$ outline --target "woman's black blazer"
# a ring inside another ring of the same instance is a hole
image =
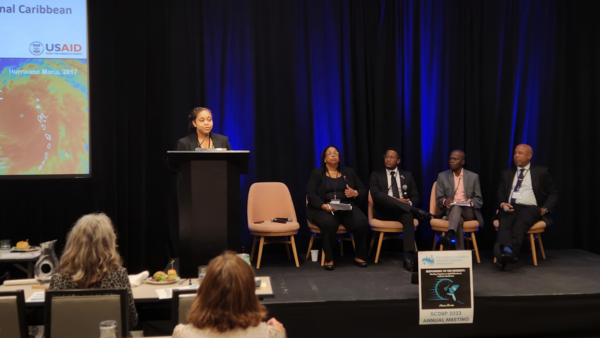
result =
[[[307,219],[312,222],[314,216],[321,208],[324,203],[325,197],[325,185],[321,183],[325,177],[326,170],[322,168],[317,168],[312,171],[307,184],[307,197],[308,201],[307,208]],[[354,205],[359,205],[361,201],[366,199],[368,191],[359,178],[353,169],[346,167],[340,167],[339,171],[342,175],[341,179],[344,183],[344,188],[346,184],[351,188],[357,191],[359,195],[355,198],[350,198],[350,203]]]
[[[196,133],[186,136],[178,141],[177,150],[180,151],[194,151],[198,146],[198,137]],[[210,133],[210,137],[211,137],[214,143],[215,148],[227,148],[227,150],[232,150],[227,136],[215,133]]]

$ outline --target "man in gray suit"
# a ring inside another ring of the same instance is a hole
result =
[[[449,224],[447,235],[440,238],[438,243],[449,249],[452,241],[456,237],[456,249],[464,250],[463,221],[477,220],[482,227],[483,225],[483,220],[480,209],[483,204],[478,174],[474,173],[463,168],[465,161],[465,155],[463,151],[459,150],[453,150],[449,157],[449,161],[450,169],[439,174],[437,179],[436,196],[436,201],[438,205],[446,214]],[[467,206],[456,205],[452,204],[470,201]]]

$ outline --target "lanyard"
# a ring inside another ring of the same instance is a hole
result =
[[[327,174],[330,178],[336,182],[332,183],[334,196],[334,200],[337,200],[337,181],[339,178],[337,177],[334,179],[328,171]],[[337,176],[338,171],[337,173],[336,171],[336,176]]]
[[[454,196],[456,196],[456,193],[461,182],[462,178],[463,177],[459,177],[459,180],[457,184],[456,185],[454,192]]]
[[[531,169],[523,169],[525,172],[522,179],[518,179],[518,175],[519,173],[517,169],[517,172],[515,174],[517,177],[517,184],[515,185],[518,185],[518,181],[520,180],[522,185],[522,182],[523,184],[525,178],[530,170]],[[515,192],[519,192],[521,187],[521,185],[519,185],[518,190]]]

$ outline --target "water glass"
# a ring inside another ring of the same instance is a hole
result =
[[[107,320],[101,322],[99,327],[100,333],[100,338],[116,338],[118,337],[117,332],[117,322],[114,320]]]
[[[7,251],[11,250],[11,244],[9,239],[4,239],[6,240],[0,240],[0,250]]]
[[[198,267],[198,280],[201,281],[205,277],[207,269],[207,266],[205,265],[203,265]]]
[[[246,253],[240,253],[242,254],[237,254],[237,256],[241,258],[249,264],[251,264],[250,259],[250,255]]]

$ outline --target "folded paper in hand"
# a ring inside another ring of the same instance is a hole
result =
[[[450,206],[465,206],[470,207],[471,205],[471,201],[469,198],[467,201],[459,202],[455,202],[450,204]]]

